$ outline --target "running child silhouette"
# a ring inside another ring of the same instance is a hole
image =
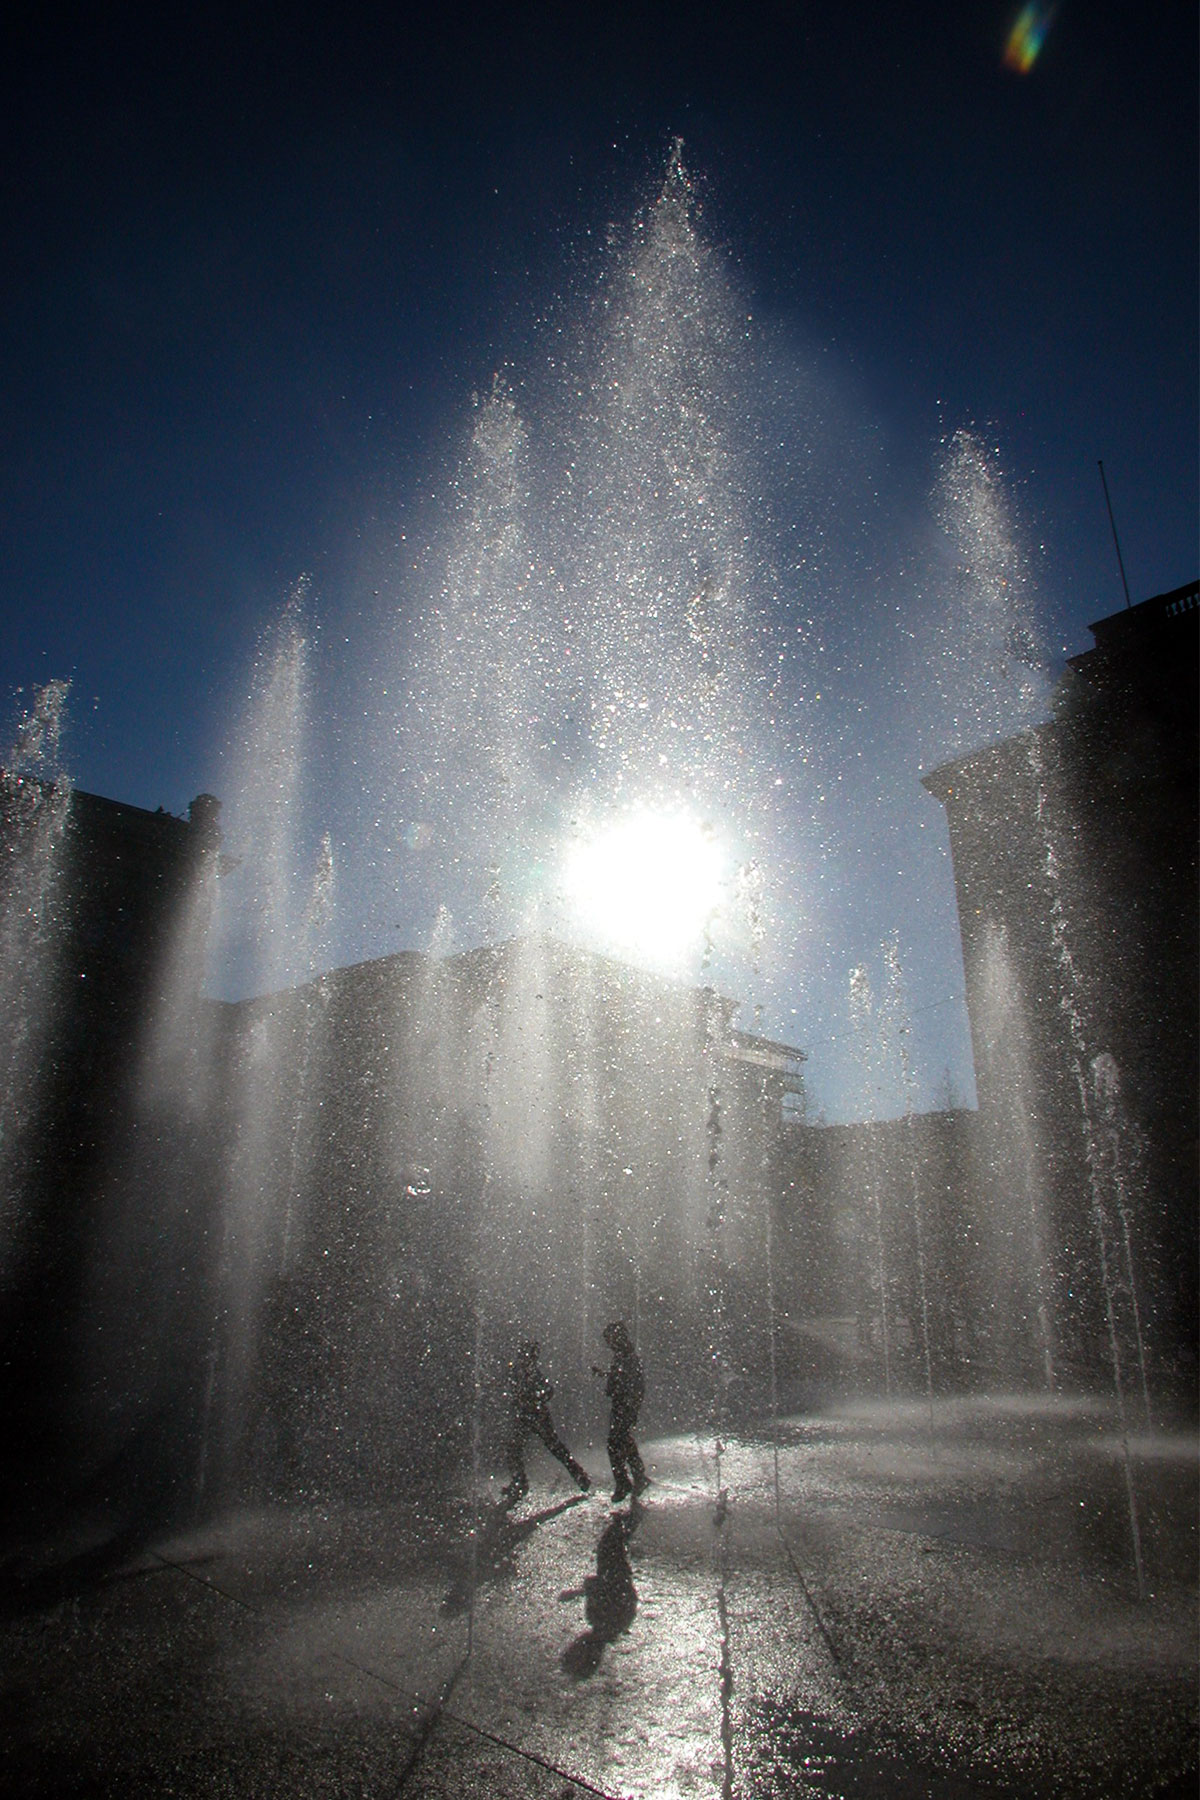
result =
[[[644,1394],[644,1377],[641,1362],[624,1322],[616,1321],[605,1327],[603,1338],[611,1353],[611,1361],[607,1372],[593,1365],[593,1373],[605,1376],[606,1391],[611,1403],[607,1448],[614,1479],[613,1502],[620,1502],[632,1493],[636,1499],[650,1483],[633,1435]]]
[[[511,1504],[524,1496],[529,1487],[524,1458],[525,1441],[531,1435],[538,1437],[585,1493],[591,1488],[591,1481],[585,1469],[575,1460],[554,1428],[549,1409],[553,1388],[539,1364],[540,1346],[535,1340],[521,1343],[516,1360],[509,1368],[510,1430],[507,1451],[510,1481],[502,1491],[504,1501]]]

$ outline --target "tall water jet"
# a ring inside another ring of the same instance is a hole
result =
[[[864,1346],[872,1340],[877,1327],[885,1394],[893,1394],[893,1313],[891,1295],[893,1281],[878,1143],[873,1133],[867,1140],[863,1175],[873,1238],[870,1276],[863,1281],[863,1307],[860,1313],[859,1336]],[[880,1094],[886,1055],[877,1027],[874,994],[867,969],[860,966],[850,972],[850,1002],[864,1084],[863,1098],[867,1123],[876,1123],[881,1119]]]
[[[1048,1393],[1056,1390],[1057,1286],[1053,1278],[1054,1249],[1047,1191],[1047,1149],[1042,1141],[1044,1100],[1035,1090],[1027,1002],[1005,930],[1000,926],[987,931],[980,964],[976,1030],[993,1079],[986,1138],[987,1184],[993,1203],[981,1226],[990,1238],[986,1249],[994,1297],[992,1309],[993,1366],[999,1378],[1019,1378],[1028,1348],[1037,1345],[1043,1385]]]
[[[913,1302],[911,1273],[908,1282],[907,1309],[915,1340],[919,1345],[932,1433],[934,1388],[931,1326],[930,1279],[927,1250],[927,1229],[921,1175],[914,1133],[914,1082],[909,1042],[911,1026],[898,934],[894,932],[883,946],[885,981],[886,1031],[892,1042],[899,1067],[908,1162],[907,1196],[909,1203],[909,1221],[915,1255],[915,1306]]]
[[[688,1314],[719,1285],[708,1264],[735,1262],[752,1238],[761,1261],[762,1217],[739,1105],[725,1090],[735,1037],[728,1007],[698,1014],[694,997],[620,973],[593,953],[618,956],[672,978],[761,948],[765,905],[753,847],[771,801],[753,739],[762,677],[756,663],[751,564],[729,396],[745,323],[722,269],[694,226],[695,196],[676,148],[662,188],[606,274],[594,312],[599,346],[578,351],[565,415],[526,421],[503,380],[479,401],[461,476],[441,592],[413,636],[414,669],[401,734],[419,877],[439,894],[456,949],[516,931],[524,942],[475,965],[484,990],[468,1026],[452,1028],[448,1005],[423,1054],[479,1151],[484,1225],[509,1276],[489,1310],[516,1314],[527,1301],[513,1284],[532,1235],[571,1277],[565,1309],[576,1322],[578,1380],[605,1307],[647,1308],[643,1262],[679,1258],[670,1283]],[[663,1124],[677,1119],[677,1143],[664,1149]],[[653,1337],[661,1297],[644,1319]],[[624,1120],[615,1153],[612,1116]]]
[[[64,874],[65,837],[73,786],[61,763],[61,743],[69,684],[55,679],[34,690],[33,704],[18,723],[15,740],[0,770],[0,790],[6,850],[0,892],[0,1120],[0,1279],[11,1280],[25,1224],[23,1197],[31,1179],[39,1110],[50,1071],[44,1064],[54,1031],[52,995],[62,943],[59,888]]]
[[[468,452],[456,485],[456,509],[441,595],[425,612],[413,649],[414,669],[400,726],[423,879],[454,918],[459,937],[502,933],[523,915],[529,896],[522,865],[535,854],[530,822],[542,823],[544,799],[535,756],[537,746],[554,731],[560,658],[555,619],[547,615],[540,562],[528,529],[528,435],[510,392],[498,377],[490,393],[478,400]]]
[[[1129,1311],[1143,1410],[1143,1423],[1148,1430],[1153,1422],[1147,1355],[1134,1244],[1135,1212],[1145,1210],[1146,1196],[1143,1169],[1144,1147],[1140,1131],[1124,1111],[1120,1068],[1112,1054],[1104,1050],[1092,1058],[1090,1070],[1093,1093],[1092,1116],[1097,1137],[1095,1154],[1119,1224],[1118,1264]]]
[[[937,694],[924,727],[928,743],[943,759],[1009,735],[1042,719],[1050,696],[1036,603],[1036,585],[1024,534],[1015,516],[1011,489],[1004,479],[997,453],[978,433],[960,428],[948,443],[932,496],[933,509],[952,566],[942,582],[933,619],[932,661]]]
[[[716,257],[695,228],[695,195],[676,144],[659,199],[635,223],[630,256],[610,277],[600,301],[606,328],[569,482],[569,501],[579,517],[581,552],[572,571],[584,607],[583,636],[590,669],[594,781],[601,793],[695,795],[701,805],[737,809],[758,777],[746,769],[760,675],[752,649],[757,627],[750,598],[760,575],[750,556],[751,535],[738,452],[737,376],[745,354],[745,316]]]
[[[1038,820],[1042,824],[1051,940],[1059,977],[1059,1003],[1067,1035],[1069,1068],[1077,1093],[1095,1247],[1122,1454],[1132,1553],[1139,1599],[1146,1593],[1139,1506],[1132,1462],[1127,1407],[1129,1351],[1121,1336],[1132,1322],[1139,1366],[1144,1384],[1145,1362],[1136,1285],[1127,1232],[1122,1246],[1128,1256],[1129,1290],[1123,1297],[1120,1291],[1120,1261],[1113,1210],[1123,1215],[1119,1190],[1113,1194],[1105,1169],[1100,1127],[1096,1117],[1096,1100],[1104,1088],[1089,1081],[1088,1009],[1083,975],[1073,950],[1071,927],[1064,895],[1065,873],[1060,859],[1066,848],[1046,785],[1040,746],[1034,738],[1029,745],[1030,762],[1038,790]]]
[[[303,1127],[298,1113],[306,1087],[311,1095],[314,1013],[320,1009],[319,988],[280,1006],[268,1000],[248,1008],[243,1029],[219,1051],[226,1129],[222,1147],[220,1248],[218,1254],[219,1324],[214,1343],[222,1435],[215,1467],[237,1469],[256,1428],[251,1376],[260,1355],[259,1330],[271,1319],[289,1261],[295,1229],[297,1159]],[[275,995],[313,974],[314,934],[324,929],[333,876],[331,850],[318,849],[316,875],[308,895],[300,868],[302,793],[307,771],[308,645],[303,622],[306,584],[301,582],[260,654],[237,745],[227,799],[225,834],[232,862],[218,889],[210,953],[226,982],[254,995]]]
[[[7,1016],[3,1163],[8,1234],[2,1266],[6,1428],[11,1461],[4,1494],[16,1517],[46,1527],[75,1514],[75,1528],[121,1540],[163,1514],[188,1478],[191,1403],[211,1296],[201,1293],[205,1199],[202,1158],[189,1159],[185,1194],[175,1153],[186,1121],[146,1110],[141,1079],[148,1044],[154,1043],[156,1077],[166,1080],[178,1045],[190,1033],[161,1029],[176,924],[192,911],[217,839],[214,801],[199,795],[186,819],[128,808],[77,790],[53,764],[58,754],[67,684],[40,689],[4,778],[3,998]],[[194,1024],[201,968],[193,961],[185,1010]]]
[[[1195,1027],[1170,987],[1194,991],[1194,962],[1180,908],[1194,897],[1194,803],[1182,791],[1195,757],[1195,699],[1175,677],[1174,661],[1188,637],[1176,627],[1195,602],[1183,589],[1093,625],[1096,648],[1072,659],[1049,699],[1048,716],[925,777],[949,815],[981,1110],[993,1141],[989,1186],[1003,1203],[992,1274],[997,1336],[1008,1332],[1002,1363],[1052,1386],[1109,1394],[1121,1449],[1129,1539],[1139,1594],[1144,1591],[1144,1566],[1130,1430],[1130,1400],[1139,1389],[1141,1410],[1150,1413],[1146,1317],[1179,1322],[1188,1314],[1186,1274],[1163,1281],[1156,1250],[1185,1265],[1188,1230],[1172,1196],[1194,1177],[1194,1123],[1175,1102],[1173,1073],[1194,1062]],[[1151,1136],[1125,1108],[1123,1060],[1128,1062]],[[1144,1142],[1153,1142],[1158,1193],[1138,1176]],[[1130,1179],[1139,1181],[1138,1228],[1128,1201]],[[1180,1353],[1178,1334],[1164,1364]]]
[[[936,711],[938,750],[961,755],[1035,725],[1044,715],[1049,695],[1035,605],[1036,588],[1027,547],[994,449],[976,432],[960,430],[949,441],[933,496],[934,511],[954,566],[942,594],[935,639],[935,665],[940,704]],[[1024,1379],[1031,1351],[1048,1386],[1054,1381],[1054,1302],[1050,1289],[1046,1170],[1039,1149],[1039,1120],[1046,1109],[1046,1097],[1034,1092],[1023,998],[1001,934],[990,933],[972,981],[980,997],[971,1020],[977,1068],[1003,1068],[987,1118],[987,1186],[993,1200],[979,1226],[987,1241],[991,1290],[982,1334],[994,1379]]]
[[[327,1001],[327,985],[314,979],[328,960],[328,945],[335,912],[336,874],[332,840],[328,831],[323,834],[317,854],[310,892],[300,926],[300,959],[307,981],[313,984],[309,1001],[305,1004],[300,1028],[299,1073],[292,1105],[285,1207],[280,1254],[281,1272],[287,1275],[293,1260],[292,1243],[296,1220],[309,1181],[315,1150],[312,1139],[319,1110],[314,1104],[320,1085],[319,1061],[324,1047],[324,1017]]]

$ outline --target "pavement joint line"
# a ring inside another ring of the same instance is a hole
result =
[[[158,1551],[152,1550],[148,1552],[164,1567],[170,1569],[214,1593],[238,1607],[256,1616],[265,1616],[263,1609],[226,1590],[217,1583],[197,1573],[186,1565],[163,1555]]]
[[[445,1720],[603,1800],[622,1800],[621,1796],[600,1787],[448,1708],[447,1702],[471,1657],[467,1654],[452,1673],[418,1729],[413,1752],[400,1777],[397,1793],[403,1789],[440,1722]],[[723,1565],[718,1565],[717,1607],[721,1641],[720,1676],[724,1762],[722,1800],[729,1800],[733,1793],[731,1696],[733,1684],[730,1631],[725,1593]],[[270,1612],[228,1591],[219,1584],[155,1550],[150,1552],[163,1567],[177,1572],[256,1617],[270,1620]],[[374,1669],[335,1649],[332,1657],[403,1698],[419,1702],[419,1697]],[[841,1662],[781,1529],[783,1545],[835,1662]],[[728,1490],[720,1488],[714,1500],[714,1524],[724,1546],[728,1504]],[[583,1496],[569,1498],[547,1516],[553,1517],[565,1511]],[[719,1481],[721,1449],[714,1451]],[[702,1459],[706,1455],[703,1440],[696,1440]]]
[[[722,1800],[733,1800],[733,1739],[731,1705],[733,1682],[731,1639],[726,1592],[728,1553],[727,1531],[729,1496],[727,1487],[722,1484],[721,1458],[724,1453],[724,1444],[720,1432],[714,1432],[712,1453],[715,1493],[712,1498],[712,1515],[716,1569],[716,1604],[720,1653],[718,1661],[722,1758]],[[696,1434],[695,1440],[702,1467],[705,1467],[705,1445],[701,1436]]]
[[[432,1710],[415,1751],[401,1778],[400,1789],[404,1786],[437,1725],[443,1719],[457,1725],[490,1743],[567,1781],[602,1800],[622,1800],[621,1796],[613,1795],[554,1763],[501,1737],[463,1715],[449,1709],[447,1703],[461,1675],[471,1661],[473,1650],[473,1643],[445,1685],[437,1706]],[[562,1515],[586,1498],[586,1494],[567,1497],[564,1501],[535,1516],[535,1522],[539,1524]]]
[[[722,1800],[732,1800],[734,1771],[732,1709],[733,1678],[731,1636],[726,1588],[728,1565],[728,1496],[726,1488],[720,1488],[714,1511],[714,1527],[717,1540],[717,1611],[720,1643],[719,1680],[721,1711],[721,1737],[723,1761],[722,1786]]]
[[[778,1444],[774,1448],[775,1527],[788,1562],[796,1578],[834,1665],[838,1672],[844,1675],[843,1659],[826,1624],[802,1570],[783,1529],[781,1516],[778,1459]],[[722,1443],[719,1436],[716,1440],[716,1464],[719,1483]],[[703,1441],[697,1436],[697,1446],[702,1458],[704,1454]],[[718,1509],[727,1496],[723,1490],[717,1502]],[[724,1518],[723,1512],[717,1522],[723,1526]]]
[[[463,1715],[448,1710],[446,1704],[470,1658],[466,1655],[452,1673],[418,1731],[414,1751],[401,1776],[397,1791],[401,1791],[440,1720],[444,1719],[580,1788],[602,1800],[623,1800],[622,1796],[609,1793],[583,1778],[492,1732]],[[271,1616],[267,1610],[243,1599],[184,1565],[152,1550],[150,1554],[165,1568],[181,1574],[255,1617],[270,1620]],[[380,1684],[399,1697],[419,1704],[420,1697],[372,1668],[335,1649],[330,1652],[336,1660]]]
[[[447,1679],[435,1704],[429,1708],[416,1737],[412,1751],[397,1784],[397,1793],[403,1790],[417,1765],[444,1712],[448,1701],[458,1679],[469,1660],[471,1653],[469,1649]]]
[[[624,1796],[612,1793],[597,1786],[581,1775],[574,1774],[534,1752],[515,1744],[464,1716],[446,1709],[440,1717],[469,1731],[488,1742],[571,1783],[602,1800],[627,1800]]]
[[[270,1622],[272,1617],[269,1611],[228,1592],[218,1584],[196,1574],[185,1566],[152,1551],[153,1555],[166,1567],[183,1575],[257,1618]],[[412,1709],[415,1713],[421,1710],[420,1696],[410,1689],[403,1687],[375,1669],[334,1648],[328,1653],[337,1661],[380,1684],[399,1697],[412,1703]]]
[[[844,1674],[843,1659],[817,1605],[807,1581],[778,1518],[776,1527],[786,1558],[797,1580],[831,1658],[839,1673]]]

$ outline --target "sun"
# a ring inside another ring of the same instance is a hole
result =
[[[663,968],[680,967],[701,944],[723,898],[727,858],[713,830],[686,812],[640,808],[599,827],[570,844],[563,859],[563,894],[576,921],[597,944]]]

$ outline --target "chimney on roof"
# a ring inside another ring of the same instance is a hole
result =
[[[214,852],[220,849],[222,838],[220,823],[221,801],[211,794],[203,793],[192,799],[188,809],[188,820],[194,834],[197,849],[202,852]]]

